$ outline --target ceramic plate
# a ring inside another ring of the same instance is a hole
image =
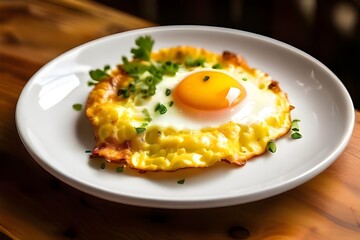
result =
[[[309,180],[327,168],[345,148],[351,135],[354,124],[354,108],[349,94],[339,79],[321,63],[304,52],[276,40],[243,31],[213,27],[195,26],[164,26],[131,31],[109,36],[84,44],[61,55],[46,65],[35,74],[25,86],[18,101],[16,112],[16,122],[19,134],[28,151],[41,166],[59,179],[76,188],[101,198],[132,205],[165,208],[201,208],[227,206],[249,202],[269,197],[291,189]],[[123,172],[117,172],[115,167],[109,164],[102,170],[102,160],[91,160],[86,150],[91,149],[95,144],[91,126],[85,116],[84,110],[78,112],[71,107],[75,103],[85,104],[91,88],[87,84],[89,77],[89,70],[103,67],[106,63],[114,66],[121,62],[122,56],[131,57],[130,52],[136,38],[143,35],[151,35],[155,41],[155,49],[180,45],[192,45],[221,53],[224,49],[238,53],[247,59],[250,66],[263,70],[279,81],[282,89],[288,93],[290,102],[296,107],[292,112],[292,118],[300,119],[300,130],[303,138],[295,141],[288,136],[277,141],[277,150],[275,154],[267,153],[251,160],[243,167],[238,167],[225,163],[220,163],[213,167],[202,169],[190,169],[167,173],[141,173],[125,168]],[[185,178],[184,184],[176,183]]]

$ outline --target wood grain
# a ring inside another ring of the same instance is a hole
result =
[[[153,25],[147,22],[88,1],[72,1],[4,1],[0,2],[0,124],[0,231],[14,239],[210,239],[360,239],[360,113],[356,110],[356,125],[350,142],[343,154],[325,171],[310,181],[288,192],[263,200],[231,207],[195,210],[173,210],[137,207],[119,204],[100,199],[77,190],[61,182],[45,171],[29,156],[17,134],[14,118],[17,99],[28,79],[44,64],[59,54],[79,44],[104,35]]]

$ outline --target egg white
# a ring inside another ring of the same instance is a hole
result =
[[[198,130],[209,127],[217,127],[230,121],[240,124],[249,125],[265,121],[268,117],[277,113],[277,99],[275,94],[264,86],[260,89],[253,76],[239,68],[232,67],[227,69],[212,69],[210,65],[193,69],[180,68],[175,76],[164,76],[162,81],[156,87],[156,94],[144,102],[139,106],[134,106],[134,111],[141,115],[146,108],[153,120],[148,125],[155,125],[161,127],[171,127],[177,130],[183,130],[187,129],[194,130]],[[185,78],[189,75],[198,71],[219,71],[229,75],[241,83],[246,90],[247,94],[245,98],[238,104],[234,108],[221,111],[216,116],[211,118],[207,116],[197,117],[187,114],[174,103],[170,108],[169,103],[174,100],[171,93],[168,97],[165,93],[167,89],[174,90],[177,85]],[[167,107],[167,111],[164,115],[154,111],[159,102]],[[270,78],[264,74],[260,77],[267,78],[270,82]],[[140,121],[137,125],[141,125]]]

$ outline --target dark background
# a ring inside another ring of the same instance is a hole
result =
[[[339,77],[349,91],[356,108],[360,110],[360,0],[230,0],[185,0],[179,1],[157,0],[97,0],[98,2],[154,22],[159,25],[166,25],[189,24],[218,26],[243,30],[267,36],[287,43],[308,53],[322,62]]]

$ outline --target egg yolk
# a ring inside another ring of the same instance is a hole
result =
[[[228,109],[233,107],[239,103],[246,95],[246,90],[236,79],[220,71],[201,71],[192,74],[183,79],[177,86],[174,91],[174,100],[176,104],[184,110],[195,111],[215,111]]]

